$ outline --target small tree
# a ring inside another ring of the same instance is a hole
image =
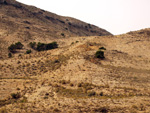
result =
[[[38,51],[42,51],[46,50],[46,45],[43,43],[38,42],[36,50],[37,49]]]
[[[17,42],[16,44],[15,42],[16,49],[22,49],[23,48],[23,44],[21,42]]]
[[[97,58],[104,59],[105,58],[104,53],[104,51],[107,49],[104,47],[100,47],[98,51],[95,53],[95,57]]]
[[[29,44],[31,48],[32,48],[38,51],[43,51],[53,49],[58,48],[58,46],[57,42],[54,42],[46,44],[44,43],[38,42],[38,44],[35,43],[37,42],[30,42]]]
[[[58,46],[57,42],[54,42],[46,44],[46,50],[48,50],[58,48]]]
[[[32,49],[36,49],[36,42],[30,42],[29,45]]]
[[[18,42],[14,44],[11,44],[8,48],[9,51],[13,53],[17,52],[16,51],[16,49],[22,49],[23,48],[23,44],[20,42]]]
[[[13,53],[16,52],[16,48],[15,44],[11,44],[8,48],[9,51]]]
[[[26,54],[30,54],[32,51],[31,50],[27,50],[26,53]]]
[[[104,59],[105,58],[104,55],[104,51],[100,50],[98,50],[95,55],[96,58]]]

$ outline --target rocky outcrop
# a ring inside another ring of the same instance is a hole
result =
[[[0,0],[0,4],[6,4],[4,5],[16,3],[16,1],[14,0]]]

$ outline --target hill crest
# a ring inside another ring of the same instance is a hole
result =
[[[70,17],[66,17],[60,16],[50,12],[37,8],[33,6],[29,6],[18,2],[14,0],[0,0],[0,40],[1,46],[0,44],[1,51],[1,55],[8,53],[7,49],[10,44],[15,43],[19,41],[23,43],[26,47],[28,43],[33,41],[35,42],[39,42],[48,43],[52,41],[56,41],[58,39],[71,37],[82,36],[97,36],[112,35],[112,34],[105,30],[101,28],[95,26]]]

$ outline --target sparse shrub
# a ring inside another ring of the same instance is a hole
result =
[[[9,51],[13,53],[16,52],[16,49],[22,49],[23,48],[23,44],[20,42],[18,42],[14,44],[11,44],[8,48]]]
[[[96,112],[104,113],[108,113],[108,108],[106,107],[100,107],[100,108],[93,110]]]
[[[8,53],[8,57],[11,58],[12,57],[12,53]]]
[[[68,24],[71,26],[72,24],[69,22]]]
[[[26,53],[26,54],[30,54],[32,51],[31,50],[27,50]]]
[[[48,96],[44,96],[44,99],[48,99]]]
[[[103,96],[104,95],[103,92],[99,92],[101,93],[98,95]]]
[[[20,64],[22,62],[18,61],[17,64]]]
[[[89,25],[88,23],[89,28],[92,28],[90,23]]]
[[[45,93],[45,96],[48,96],[49,94],[50,93]]]
[[[59,60],[55,60],[54,63],[59,63],[60,61]]]
[[[98,49],[102,50],[106,50],[106,48],[105,47],[101,47]]]
[[[17,90],[20,90],[20,88],[17,88]]]
[[[21,42],[17,42],[16,44],[15,42],[16,49],[22,49],[23,48],[23,44]]]
[[[18,93],[11,93],[11,97],[14,99],[17,99],[21,97],[20,93],[16,92]]]
[[[70,86],[73,87],[75,85],[72,83],[70,83]]]
[[[92,84],[86,83],[82,83],[82,87],[86,90],[91,90],[92,88]]]
[[[29,45],[32,49],[36,49],[36,42],[30,42]]]
[[[65,37],[65,34],[63,33],[61,33],[61,36]]]
[[[96,94],[96,92],[94,91],[90,92],[89,91],[88,96],[95,96]]]
[[[44,51],[46,47],[44,43],[42,43],[38,42],[36,50],[37,49],[39,51]]]
[[[82,83],[78,83],[78,87],[82,87]]]
[[[21,57],[23,55],[19,54],[18,57]]]
[[[11,44],[8,48],[9,51],[13,53],[16,52],[16,48],[15,44]]]
[[[58,48],[58,46],[57,42],[48,43],[48,44],[43,43],[39,42],[38,42],[37,46],[35,42],[30,42],[29,44],[31,48],[32,48],[38,51],[43,51],[53,49]]]
[[[104,51],[107,49],[104,47],[100,47],[98,51],[95,53],[95,57],[97,58],[104,59],[105,58],[104,53]]]
[[[54,107],[53,112],[59,112],[61,111],[57,108],[55,108]]]
[[[76,41],[77,44],[79,41]]]
[[[98,50],[95,55],[96,58],[104,59],[105,58],[104,55],[104,51],[100,50]]]
[[[61,80],[60,83],[65,84],[67,84],[67,81],[63,80]]]
[[[57,42],[54,42],[46,44],[46,50],[48,50],[58,48],[58,46]]]

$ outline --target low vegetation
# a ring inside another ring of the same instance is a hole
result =
[[[51,50],[52,49],[58,48],[58,46],[57,42],[48,43],[48,44],[43,43],[39,42],[38,43],[34,42],[30,42],[29,45],[32,49],[39,51]]]
[[[13,99],[17,99],[21,97],[20,93],[16,92],[18,93],[12,93],[11,96]]]
[[[26,54],[30,54],[32,51],[31,50],[27,50],[26,53]]]
[[[32,49],[36,49],[36,42],[30,42],[29,45]]]
[[[12,44],[8,47],[8,49],[11,53],[15,53],[17,49],[22,49],[24,45],[20,42],[16,42],[18,43]]]
[[[104,59],[105,58],[104,53],[104,51],[98,50],[95,55],[96,58]]]
[[[117,49],[113,43],[120,42],[115,40],[108,44],[102,43],[103,42],[108,42],[96,37],[90,38],[80,38],[75,39],[62,39],[64,43],[59,42],[62,49],[57,49],[53,51],[45,51],[58,47],[57,43],[52,43],[30,42],[29,45],[19,52],[18,55],[14,55],[10,52],[6,55],[13,58],[6,60],[0,64],[0,75],[2,88],[0,89],[3,94],[1,94],[2,100],[0,100],[0,113],[2,107],[2,112],[21,112],[59,112],[63,111],[70,112],[105,112],[103,113],[112,112],[121,112],[126,111],[133,112],[148,111],[149,103],[149,97],[150,93],[147,87],[148,83],[149,72],[141,72],[143,70],[139,69],[134,70],[134,66],[130,69],[123,65],[125,67],[119,67],[118,64],[126,62],[130,62],[128,55],[124,53],[124,50]],[[138,87],[129,86],[130,82],[133,85],[137,85]],[[101,60],[107,57],[107,60]],[[138,60],[133,58],[134,62]],[[126,103],[125,107],[122,103]],[[134,65],[137,63],[130,63]],[[35,54],[30,54],[32,52]],[[140,58],[142,61],[142,56]],[[73,45],[69,45],[72,43]],[[105,45],[104,47],[101,45]],[[22,110],[26,109],[26,111]]]
[[[11,58],[12,57],[12,53],[8,53],[8,57]]]
[[[103,47],[100,47],[98,51],[95,53],[95,57],[100,59],[104,59],[105,58],[104,53],[104,51],[107,49]]]

